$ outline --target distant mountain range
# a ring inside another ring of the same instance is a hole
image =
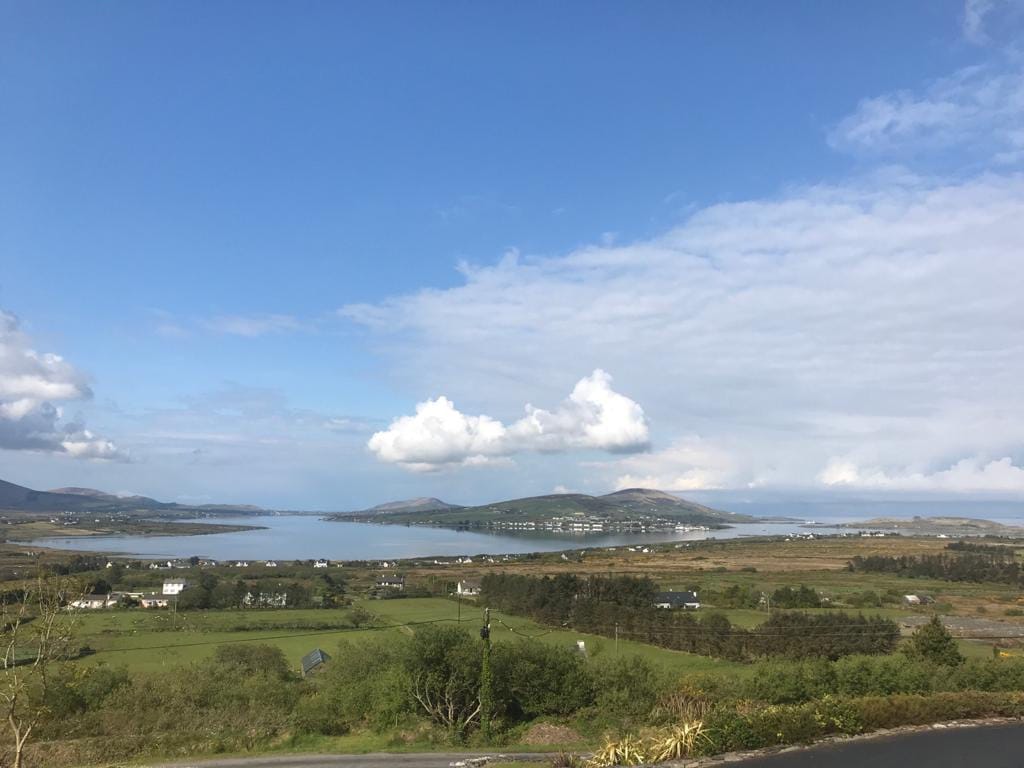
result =
[[[265,511],[258,507],[247,505],[212,504],[202,505],[184,505],[176,503],[161,502],[145,496],[119,496],[95,489],[78,487],[65,487],[47,491],[40,491],[0,480],[0,511],[33,513],[78,512],[122,512],[177,513],[255,513]]]
[[[662,491],[636,488],[597,496],[581,494],[555,494],[522,498],[475,506],[460,506],[431,497],[388,502],[358,512],[334,514],[331,519],[418,524],[430,524],[451,527],[466,526],[501,526],[524,522],[542,522],[560,518],[580,517],[612,523],[639,520],[659,520],[692,525],[719,525],[754,521],[752,517],[714,509]],[[92,488],[66,487],[40,491],[0,480],[0,511],[43,514],[65,512],[100,513],[133,513],[150,517],[171,517],[222,514],[255,514],[267,511],[257,506],[222,504],[187,505],[163,502],[144,496],[120,496]]]
[[[693,525],[715,525],[750,522],[756,519],[749,516],[717,510],[662,491],[647,489],[628,489],[600,496],[581,494],[555,494],[515,499],[476,506],[460,506],[446,503],[434,497],[386,503],[358,512],[336,515],[332,519],[355,519],[394,523],[427,523],[444,526],[505,524],[544,521],[571,516],[582,516],[611,522],[655,518]]]

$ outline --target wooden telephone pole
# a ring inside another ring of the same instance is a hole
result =
[[[480,684],[480,716],[481,732],[485,742],[489,742],[491,738],[491,722],[493,711],[493,694],[492,687],[491,654],[489,608],[484,608],[483,625],[480,631],[480,636],[483,641],[482,664]]]

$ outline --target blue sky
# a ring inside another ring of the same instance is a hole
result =
[[[107,3],[0,3],[0,332],[0,477],[34,486],[87,485],[172,499],[233,500],[287,507],[350,508],[399,496],[430,494],[465,502],[567,489],[601,493],[634,481],[686,492],[1024,494],[1024,418],[1012,383],[1023,370],[1019,309],[1024,93],[1019,40],[1023,13],[1017,0],[971,0],[965,3],[562,3]]]

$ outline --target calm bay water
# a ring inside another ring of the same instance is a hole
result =
[[[106,552],[147,558],[200,556],[218,559],[297,559],[324,558],[336,560],[378,559],[487,554],[493,555],[562,550],[578,547],[604,547],[721,538],[815,532],[824,534],[842,532],[834,524],[880,517],[947,516],[984,518],[1012,525],[1024,525],[1024,503],[1016,502],[778,502],[748,503],[735,501],[718,507],[756,516],[787,516],[824,524],[809,530],[794,522],[741,524],[720,531],[667,531],[643,534],[495,533],[422,527],[327,521],[315,515],[274,515],[218,518],[216,522],[265,526],[260,530],[193,536],[144,536],[54,537],[36,540],[32,544],[69,550]]]
[[[452,530],[418,526],[383,525],[327,521],[316,516],[298,515],[268,515],[259,517],[218,518],[216,522],[266,526],[259,530],[191,536],[141,536],[53,537],[36,540],[31,544],[70,550],[108,552],[145,558],[198,556],[219,559],[297,559],[324,558],[336,560],[376,559],[487,554],[507,554],[562,550],[577,547],[616,546],[759,535],[776,535],[807,530],[794,523],[745,524],[718,531],[668,531],[643,534],[494,533]]]

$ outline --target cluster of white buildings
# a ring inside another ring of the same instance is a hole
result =
[[[189,588],[190,584],[186,579],[167,579],[163,582],[161,592],[147,592],[125,591],[112,592],[108,594],[94,594],[86,595],[69,603],[68,609],[95,610],[118,607],[130,601],[136,601],[141,608],[169,608],[180,593]]]

